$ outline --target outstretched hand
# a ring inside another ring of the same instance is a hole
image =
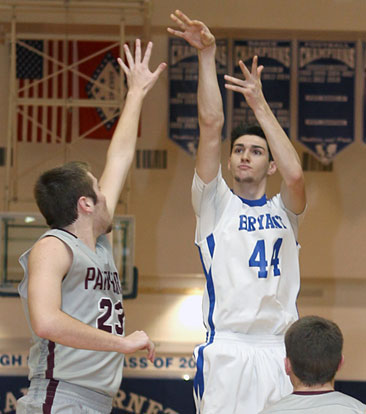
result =
[[[171,28],[167,28],[167,31],[171,34],[184,39],[192,46],[199,50],[205,49],[215,44],[215,38],[208,28],[203,22],[196,20],[192,20],[188,18],[185,14],[178,10],[177,10],[169,16],[178,25],[181,30],[175,30]]]
[[[239,65],[244,76],[245,80],[226,75],[225,76],[225,81],[231,83],[225,83],[225,88],[226,88],[235,92],[238,92],[243,94],[249,106],[253,109],[257,106],[265,101],[265,99],[262,91],[261,76],[264,67],[261,64],[258,68],[258,57],[254,56],[252,63],[251,73],[244,63],[240,59]]]
[[[128,87],[130,91],[137,90],[141,90],[144,96],[150,90],[166,67],[166,63],[161,63],[155,71],[151,72],[148,66],[149,64],[153,44],[149,41],[143,58],[141,55],[141,43],[140,39],[136,39],[135,52],[135,56],[134,59],[127,44],[124,45],[124,50],[128,65],[125,64],[121,58],[116,59],[124,72],[127,79]]]

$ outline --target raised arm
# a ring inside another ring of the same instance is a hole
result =
[[[261,77],[263,66],[258,66],[258,58],[256,55],[253,59],[251,72],[250,72],[243,62],[239,60],[239,65],[244,76],[244,80],[225,75],[225,79],[228,83],[224,84],[226,88],[236,92],[242,93],[248,104],[253,111],[259,124],[264,132],[274,160],[281,175],[283,180],[281,186],[281,195],[284,203],[287,208],[296,214],[300,214],[304,210],[306,202],[305,187],[305,181],[300,161],[298,155],[291,142],[280,125],[269,106],[262,92]]]
[[[144,57],[141,56],[141,42],[137,38],[134,59],[132,56],[128,46],[124,44],[124,50],[127,58],[128,66],[119,58],[118,61],[127,79],[128,91],[124,108],[119,120],[107,153],[106,164],[99,183],[102,191],[106,198],[108,210],[112,218],[130,167],[134,156],[138,129],[138,124],[143,100],[148,91],[152,88],[161,73],[166,67],[166,63],[161,63],[155,71],[151,72],[148,67],[153,43],[149,42]]]
[[[29,262],[28,304],[31,324],[33,331],[40,337],[70,347],[91,350],[130,353],[142,349],[146,349],[150,360],[154,359],[154,345],[144,331],[137,331],[125,337],[118,336],[90,326],[68,315],[61,310],[61,286],[63,278],[68,271],[72,262],[72,253],[65,244],[55,237],[47,237],[37,242],[30,253]]]
[[[219,168],[221,155],[221,135],[224,119],[222,100],[218,84],[217,78],[215,58],[216,49],[215,38],[204,23],[199,21],[190,19],[180,11],[178,10],[169,17],[178,25],[181,30],[167,29],[169,33],[184,39],[192,46],[198,50],[199,71],[198,88],[198,115],[200,134],[196,163],[196,170],[201,179],[206,183],[210,182],[217,174]]]

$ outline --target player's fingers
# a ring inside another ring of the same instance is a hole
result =
[[[261,76],[262,70],[263,72],[264,66],[262,65],[260,65],[257,70],[258,77],[260,78]]]
[[[167,65],[164,61],[162,64],[161,62],[157,69],[153,72],[153,75],[157,78],[159,77],[162,72],[166,69]]]
[[[135,46],[135,63],[141,63],[141,43],[140,39],[136,39]]]
[[[170,17],[179,28],[184,31],[186,28],[186,24],[174,14],[171,14]]]
[[[148,359],[152,362],[154,361],[155,357],[155,346],[153,342],[149,339],[147,347],[148,355]]]
[[[146,65],[148,65],[151,55],[153,44],[151,41],[149,41],[143,58],[142,63]]]
[[[225,75],[224,78],[227,81],[240,86],[242,87],[245,86],[245,81],[241,79],[236,78],[229,75]]]
[[[152,352],[151,358],[151,362],[154,362],[156,354],[155,349],[155,347]]]
[[[167,31],[171,34],[176,36],[179,37],[183,38],[184,37],[183,32],[172,29],[171,28],[167,28]]]
[[[240,60],[239,63],[240,69],[241,69],[243,74],[244,74],[245,79],[249,79],[251,75],[248,69],[242,60]]]
[[[125,64],[121,58],[117,58],[117,60],[122,69],[126,75],[129,74],[129,69]]]
[[[134,63],[133,58],[131,54],[130,50],[127,44],[124,45],[124,50],[125,54],[128,64],[129,68],[132,69],[134,67]]]
[[[235,92],[239,92],[242,93],[244,92],[244,88],[242,87],[231,84],[225,84],[225,88],[231,90]]]
[[[191,25],[192,23],[192,22],[184,13],[179,10],[177,10],[176,9],[175,14],[183,23],[187,25]]]
[[[252,65],[251,72],[253,76],[257,76],[258,59],[258,56],[254,56],[252,61]]]

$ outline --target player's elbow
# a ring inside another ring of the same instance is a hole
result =
[[[32,315],[30,319],[32,329],[37,336],[43,339],[45,339],[52,340],[52,339],[54,335],[54,331],[57,325],[56,324],[51,318],[37,315]]]
[[[305,185],[305,180],[303,172],[301,168],[295,170],[287,177],[286,184],[288,188],[292,188],[294,189],[299,188],[303,188]]]
[[[224,124],[224,115],[220,112],[211,112],[209,113],[200,113],[199,116],[199,124],[201,128],[204,127],[214,129],[220,131],[220,134]]]

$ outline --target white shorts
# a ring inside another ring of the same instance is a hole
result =
[[[16,414],[109,414],[112,409],[112,397],[75,385],[60,381],[41,379],[32,379],[28,393],[17,401]]]
[[[194,395],[197,414],[256,414],[260,412],[267,406],[287,395],[293,391],[291,383],[285,372],[284,365],[285,352],[284,337],[275,335],[262,336],[258,335],[246,335],[227,333],[216,333],[214,339],[196,347],[194,354],[197,365],[197,370],[194,382]]]

